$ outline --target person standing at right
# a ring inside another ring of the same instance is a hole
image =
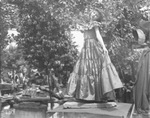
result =
[[[141,114],[142,113],[148,113],[149,111],[150,94],[150,49],[148,45],[149,37],[150,22],[148,21],[141,21],[143,22],[139,24],[140,28],[135,30],[137,31],[133,34],[136,40],[137,38],[138,42],[138,45],[139,43],[142,47],[143,51],[140,58],[138,63],[138,67],[137,71],[136,78],[134,86],[134,98],[135,108],[136,112]]]

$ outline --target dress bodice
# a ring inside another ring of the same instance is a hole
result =
[[[85,41],[87,39],[96,39],[96,34],[94,28],[87,30],[84,31],[84,37]]]

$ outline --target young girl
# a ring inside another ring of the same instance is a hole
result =
[[[89,101],[93,101],[100,102],[108,100],[115,100],[115,96],[114,89],[120,88],[123,87],[122,82],[121,82],[116,70],[109,57],[108,52],[105,46],[99,30],[99,26],[97,25],[99,20],[100,16],[99,12],[95,11],[91,13],[91,17],[92,23],[89,23],[89,29],[85,30],[84,33],[84,45],[81,51],[78,61],[77,61],[73,71],[70,76],[67,87],[67,93],[68,95],[76,98],[77,99]]]

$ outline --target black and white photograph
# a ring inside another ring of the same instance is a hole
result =
[[[0,118],[150,118],[150,0],[0,0]]]

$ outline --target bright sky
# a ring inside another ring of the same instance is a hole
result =
[[[72,39],[76,44],[77,45],[79,46],[77,47],[79,51],[80,52],[83,46],[84,40],[83,35],[84,34],[79,31],[73,31],[70,33],[72,33],[74,38]]]
[[[8,34],[10,37],[13,33],[14,36],[18,35],[18,31],[17,33],[16,29],[12,29],[8,30]],[[14,47],[18,46],[17,45],[15,41],[12,42],[7,45],[9,46],[6,46],[6,50],[7,49],[11,46],[10,45]]]
[[[15,34],[13,35],[17,35],[19,33],[15,30],[17,29],[11,29],[9,30],[8,31],[8,35]]]

